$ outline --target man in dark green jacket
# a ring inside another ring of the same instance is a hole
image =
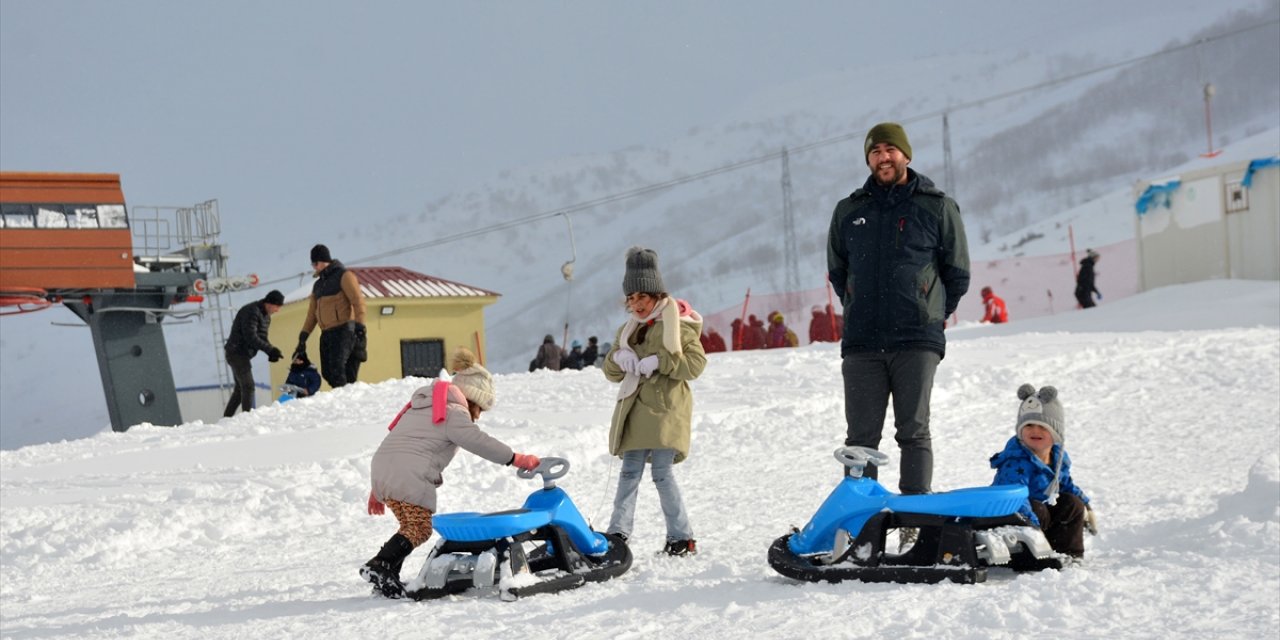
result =
[[[896,440],[902,452],[899,490],[906,495],[931,492],[932,455],[929,425],[931,392],[936,367],[945,354],[944,324],[968,289],[970,277],[967,242],[958,206],[928,179],[908,167],[912,151],[904,129],[895,123],[881,123],[870,129],[864,144],[865,159],[872,174],[863,186],[837,204],[830,225],[827,255],[830,281],[843,304],[844,330],[841,347],[847,427],[846,446],[879,447],[889,398],[893,398]],[[870,464],[863,476],[876,478],[876,468]]]

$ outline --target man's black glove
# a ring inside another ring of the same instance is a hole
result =
[[[283,355],[281,351],[277,347],[273,347],[267,352],[269,361],[273,363],[278,361],[282,359]]]
[[[306,343],[309,336],[309,333],[305,331],[301,331],[299,335],[299,341],[294,354],[295,359],[300,354],[306,354]]]
[[[359,362],[366,362],[368,358],[367,349],[367,337],[365,325],[360,323],[354,323],[354,335],[353,354]]]

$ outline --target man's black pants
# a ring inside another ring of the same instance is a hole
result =
[[[255,400],[255,392],[251,361],[249,357],[238,354],[226,352],[225,358],[232,372],[234,381],[233,389],[228,403],[224,411],[224,417],[232,417],[235,413],[238,406],[245,412],[249,412],[254,408]]]

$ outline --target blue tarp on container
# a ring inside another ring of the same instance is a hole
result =
[[[1153,206],[1159,205],[1168,208],[1170,204],[1171,194],[1181,186],[1181,179],[1174,179],[1164,183],[1151,185],[1140,195],[1135,204],[1136,211],[1139,216],[1143,215]]]
[[[1280,165],[1280,156],[1274,156],[1267,158],[1260,158],[1251,161],[1245,173],[1242,184],[1245,188],[1250,188],[1253,175],[1256,171],[1270,167]]]

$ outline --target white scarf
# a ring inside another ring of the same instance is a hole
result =
[[[673,355],[679,356],[683,353],[680,337],[680,332],[678,304],[669,296],[659,301],[647,316],[639,319],[633,314],[629,317],[618,338],[618,349],[629,351],[638,358],[629,344],[629,338],[642,323],[647,323],[661,316],[664,348]],[[641,378],[638,374],[627,372],[619,387],[618,400],[625,399],[637,391]]]

